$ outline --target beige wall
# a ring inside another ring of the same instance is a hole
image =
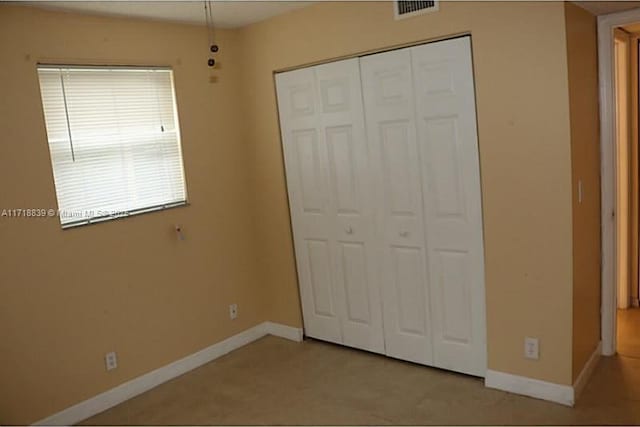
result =
[[[569,87],[571,135],[573,238],[573,364],[572,375],[575,380],[598,344],[600,337],[600,163],[598,94],[597,53],[597,33],[596,18],[581,8],[567,2],[565,9]],[[583,200],[580,204],[578,200],[578,179],[583,181]]]
[[[220,32],[219,81],[211,85],[208,80],[206,31],[200,27],[49,12],[27,7],[0,5],[0,138],[0,208],[57,207],[36,73],[36,61],[171,65],[174,69],[187,183],[191,206],[63,231],[57,219],[0,219],[0,424],[33,422],[123,382],[192,353],[264,320],[261,289],[255,285],[251,222],[251,182],[246,172],[250,152],[243,140],[238,71],[241,67],[236,32]],[[105,373],[103,355],[110,350],[118,351],[119,369]],[[228,303],[238,302],[240,317],[231,323],[228,316]],[[177,241],[173,228],[176,223],[183,224],[186,241]]]
[[[488,362],[491,369],[563,384],[572,383],[572,254],[571,161],[564,5],[560,2],[442,2],[440,12],[394,22],[391,3],[385,2],[324,2],[244,28],[241,33],[244,49],[244,101],[253,153],[254,184],[256,191],[254,206],[261,226],[257,230],[261,284],[269,288],[269,318],[275,321],[300,327],[301,321],[272,73],[276,70],[406,43],[471,31],[476,76],[479,136],[483,191],[488,329]],[[524,336],[540,337],[541,358],[537,362],[523,358]]]

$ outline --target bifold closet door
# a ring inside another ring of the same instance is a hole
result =
[[[424,223],[420,156],[417,137],[410,51],[406,48],[361,58],[361,72],[369,148],[376,191],[376,203],[379,213],[378,217],[379,243],[382,255],[380,260],[386,354],[396,358],[430,365],[433,361],[426,246]]]
[[[479,376],[486,372],[485,303],[480,178],[470,37],[463,37],[277,74],[276,79],[279,110],[293,232],[306,335],[384,354],[392,357]]]
[[[383,248],[381,284],[386,352],[390,356],[483,377],[486,369],[485,306],[480,182],[473,77],[469,37],[464,37],[368,56],[361,58],[361,71],[367,129],[379,216],[380,244]]]
[[[276,78],[278,101],[297,265],[306,335],[317,338],[384,354],[381,306],[378,283],[374,219],[364,121],[358,59],[352,59],[279,74]]]
[[[483,238],[481,203],[481,191],[474,88],[470,36],[410,48],[416,109],[417,130],[422,168],[423,193],[431,302],[432,335],[434,366],[484,377],[486,369],[486,336]]]

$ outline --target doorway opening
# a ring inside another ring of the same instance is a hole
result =
[[[638,213],[639,209],[638,132],[638,90],[640,35],[640,22],[616,27],[613,33],[613,50],[615,109],[615,203],[613,216],[616,237],[615,250],[615,338],[615,351],[623,356],[640,358],[639,262],[639,220]]]
[[[601,207],[601,323],[602,355],[609,356],[619,352],[640,359],[640,312],[638,308],[638,285],[640,273],[638,266],[639,207],[638,160],[638,76],[640,20],[640,8],[598,17],[598,61],[600,97]]]

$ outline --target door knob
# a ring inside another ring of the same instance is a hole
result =
[[[345,228],[345,232],[348,234],[352,234],[353,232],[353,230],[351,226],[348,226]]]
[[[409,232],[407,231],[401,231],[400,233],[399,231],[399,235],[402,237],[406,237],[405,238],[409,236]]]

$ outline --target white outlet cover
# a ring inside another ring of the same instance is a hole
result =
[[[117,368],[117,356],[115,352],[110,352],[105,355],[105,366],[107,371],[109,371]]]
[[[232,320],[237,318],[238,314],[238,305],[236,304],[231,304],[229,307],[229,315]]]
[[[524,348],[524,356],[529,359],[538,360],[539,358],[539,342],[538,338],[530,337],[525,337]]]

